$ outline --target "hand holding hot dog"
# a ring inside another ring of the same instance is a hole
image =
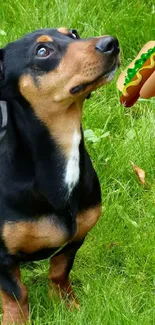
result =
[[[121,74],[118,79],[117,84],[118,89],[122,92],[120,97],[120,101],[124,106],[129,107],[133,106],[139,97],[146,98],[150,98],[155,96],[155,41],[151,41],[146,43],[133,61],[129,65]]]

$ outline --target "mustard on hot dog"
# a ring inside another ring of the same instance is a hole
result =
[[[151,41],[146,43],[137,56],[130,64],[125,71],[122,72],[117,81],[117,85],[122,94],[120,99],[123,104],[128,107],[132,106],[138,98],[140,96],[144,98],[148,98],[154,96],[155,96],[155,41]]]

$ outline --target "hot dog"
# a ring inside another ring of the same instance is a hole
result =
[[[120,101],[124,106],[129,107],[133,106],[139,97],[140,96],[143,98],[149,98],[155,95],[155,41],[151,41],[144,45],[144,46],[141,50],[137,56],[131,63],[126,70],[122,72],[117,81],[117,85],[119,89],[122,93],[120,97]]]

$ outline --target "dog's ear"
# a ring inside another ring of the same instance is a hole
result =
[[[4,50],[2,49],[0,49],[0,83],[3,79],[3,68],[4,54]]]

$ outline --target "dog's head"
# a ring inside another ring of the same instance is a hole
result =
[[[1,99],[7,100],[13,97],[23,96],[31,105],[35,107],[39,104],[40,110],[42,105],[51,105],[52,103],[59,104],[63,103],[64,106],[68,105],[80,98],[85,99],[91,91],[101,86],[105,83],[111,81],[119,64],[119,45],[116,38],[109,36],[105,36],[83,39],[80,38],[76,30],[69,30],[64,27],[59,29],[44,29],[38,30],[25,36],[19,40],[8,44],[5,48],[0,50],[0,79]]]

